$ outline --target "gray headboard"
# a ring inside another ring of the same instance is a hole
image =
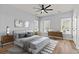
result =
[[[17,38],[22,38],[29,37],[33,35],[33,32],[29,32],[21,31],[14,31],[14,37]]]

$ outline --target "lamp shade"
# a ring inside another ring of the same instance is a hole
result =
[[[6,28],[6,34],[10,34],[10,29],[8,25]]]

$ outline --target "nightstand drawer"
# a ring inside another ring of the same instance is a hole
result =
[[[14,41],[14,36],[12,35],[3,35],[5,36],[1,36],[1,42],[2,44]]]

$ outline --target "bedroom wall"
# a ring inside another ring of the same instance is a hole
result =
[[[17,30],[22,30],[29,31],[29,29],[33,30],[34,25],[32,24],[34,24],[34,20],[38,18],[34,16],[35,15],[29,14],[27,11],[27,13],[17,9],[18,8],[15,8],[10,5],[0,5],[0,34],[4,34],[6,30],[6,26],[9,26],[10,27],[10,31]],[[14,19],[26,20],[30,22],[29,27],[27,28],[23,28],[25,27],[18,28],[14,27]]]
[[[61,19],[63,18],[67,18],[71,17],[72,19],[73,15],[73,11],[69,11],[67,12],[61,13],[49,15],[49,16],[40,17],[40,21],[45,20],[50,20],[51,22],[51,27],[53,31],[60,31],[61,29]]]
[[[41,20],[39,21],[46,20],[50,20],[51,22],[51,27],[52,31],[61,31],[61,19],[64,18],[73,18],[73,11],[70,11],[61,13],[55,14],[53,14],[48,16],[40,17]],[[63,38],[72,38],[72,36],[67,34],[62,35],[65,37]],[[40,28],[41,28],[41,27],[40,26]],[[40,29],[40,31],[41,31],[41,30]]]

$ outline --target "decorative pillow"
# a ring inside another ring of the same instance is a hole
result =
[[[23,38],[33,36],[33,33],[32,32],[28,32],[26,33],[14,33],[14,36],[17,40],[19,38]]]
[[[17,38],[23,38],[28,36],[24,33],[20,34],[18,34],[19,37]]]
[[[33,33],[31,32],[27,32],[27,37],[33,36]]]

